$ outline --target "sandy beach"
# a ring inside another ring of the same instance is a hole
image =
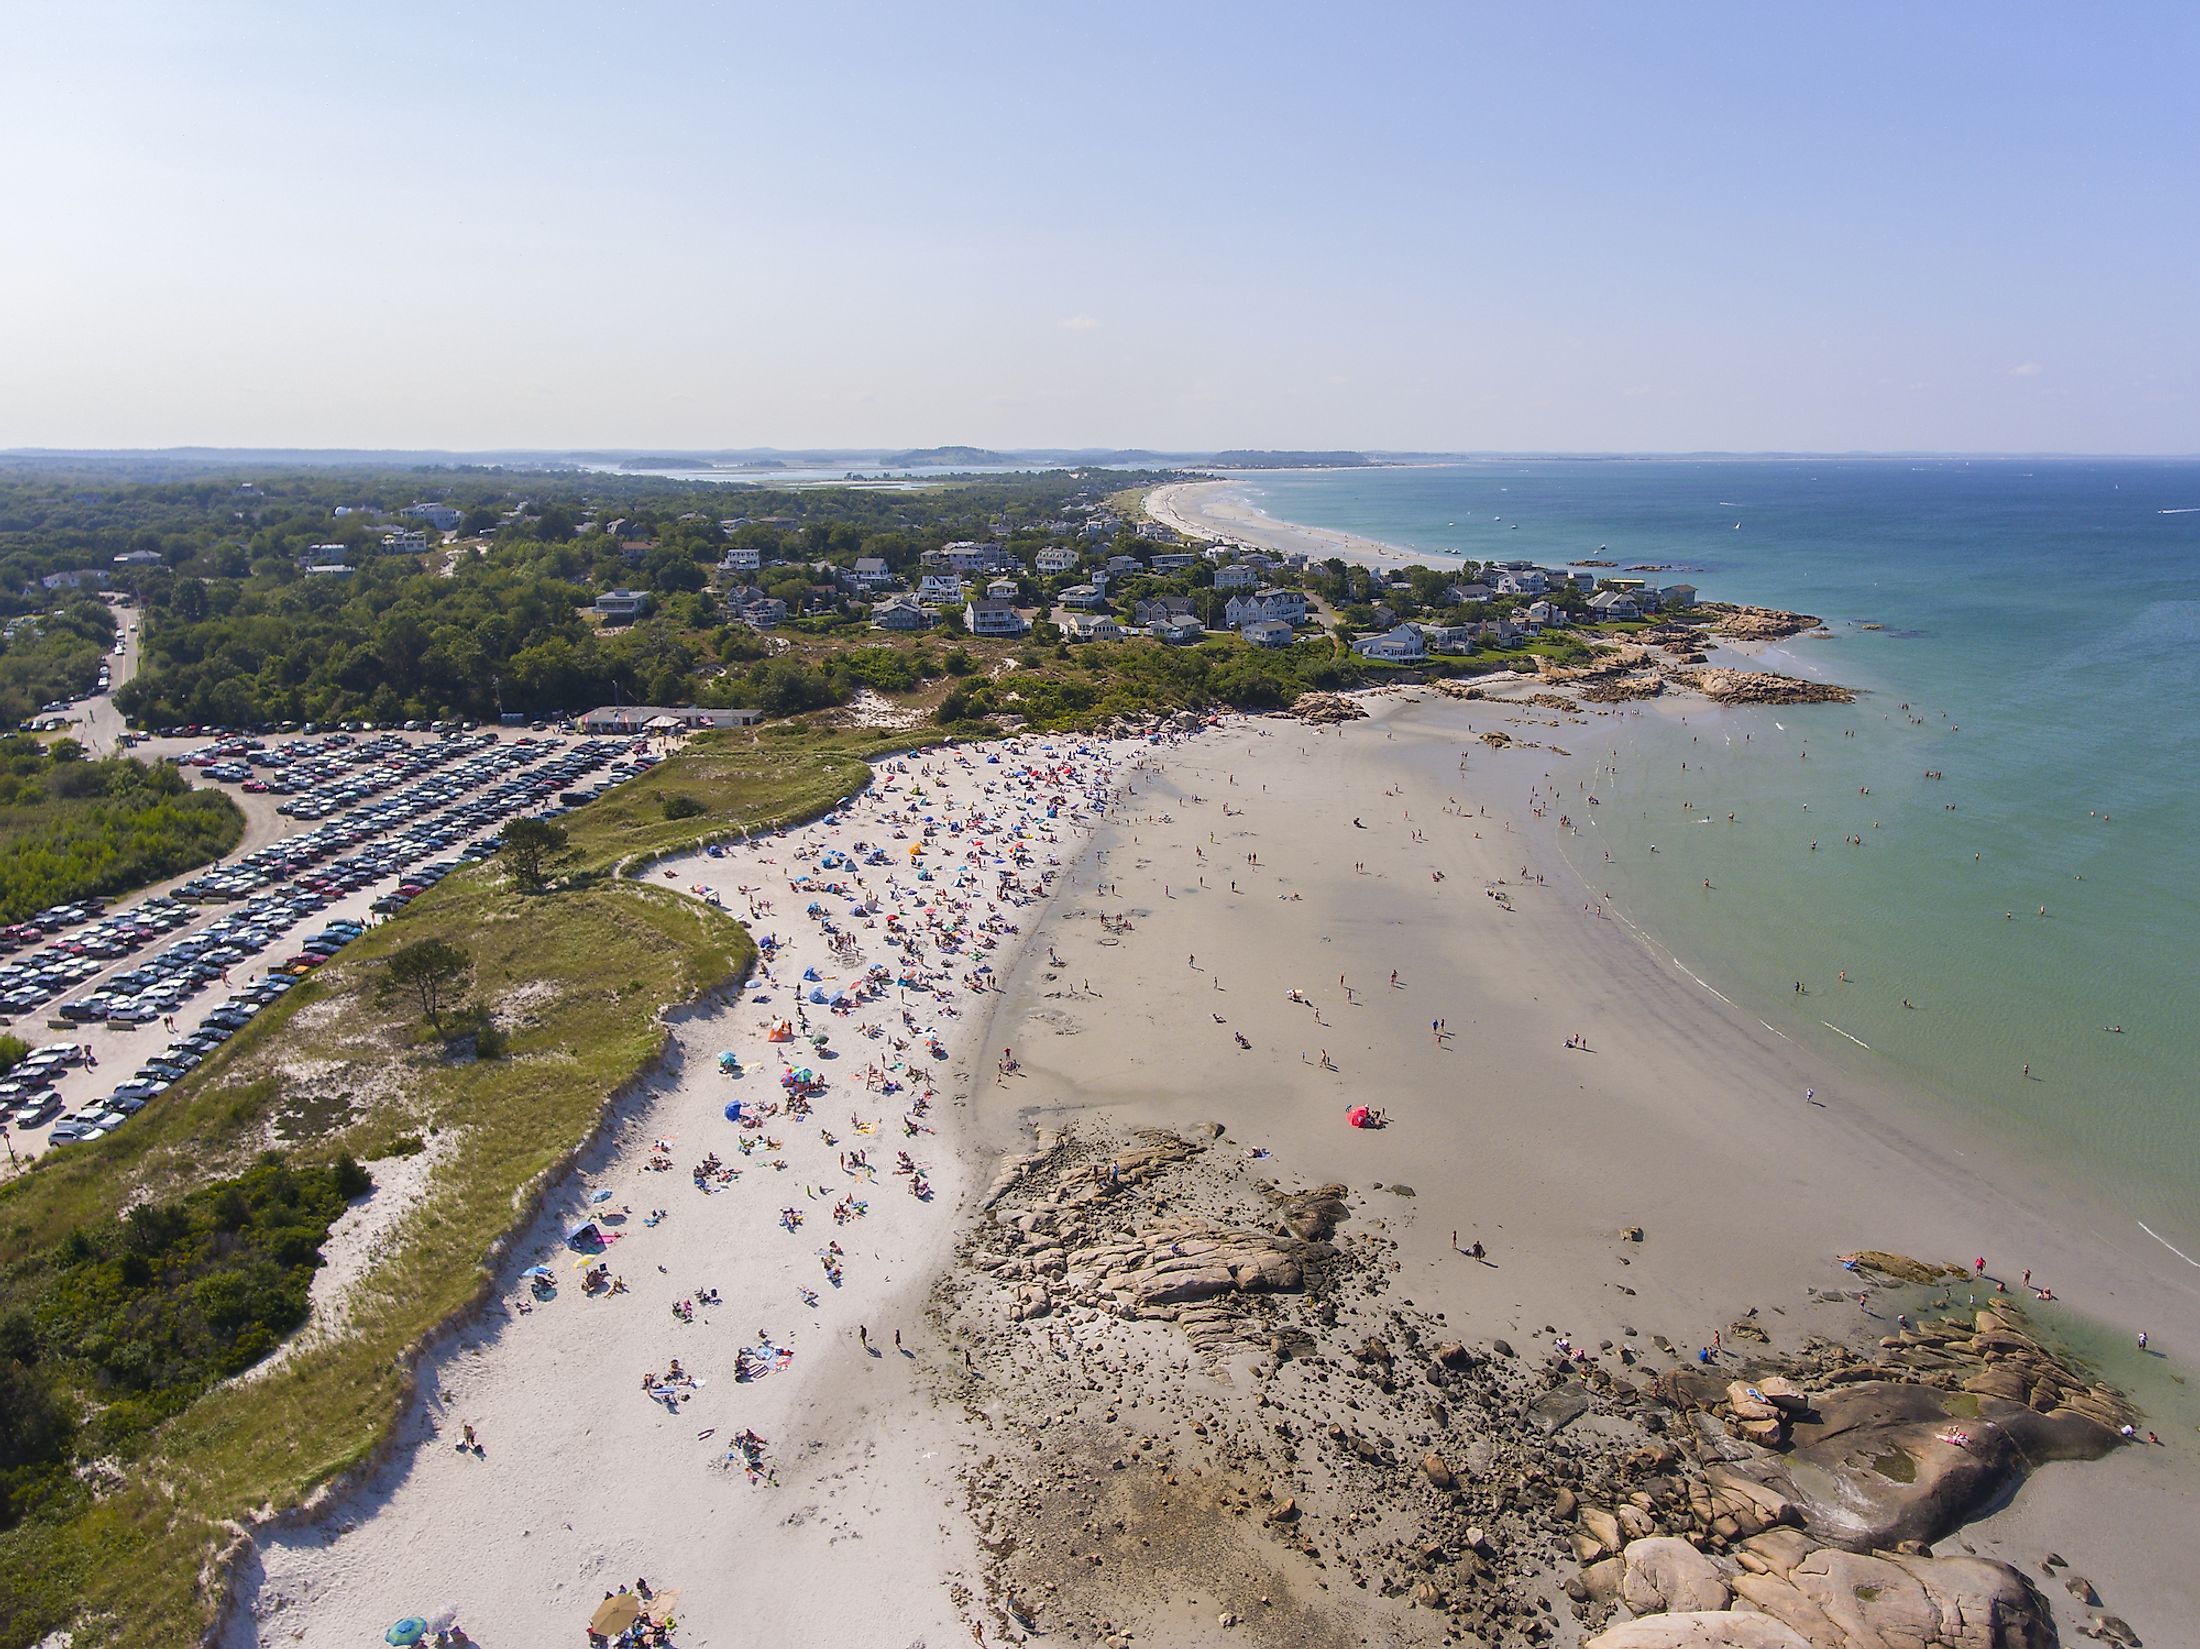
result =
[[[1155,488],[1144,497],[1143,507],[1152,518],[1193,539],[1203,541],[1226,540],[1264,548],[1279,554],[1301,553],[1316,561],[1336,557],[1365,566],[1385,568],[1428,564],[1430,558],[1354,534],[1288,522],[1270,516],[1236,495],[1237,482],[1225,481],[1176,482]]]
[[[635,1101],[502,1278],[507,1308],[436,1357],[401,1449],[376,1479],[262,1535],[228,1642],[364,1641],[399,1614],[449,1604],[481,1644],[548,1642],[636,1577],[678,1592],[679,1642],[949,1642],[1040,1627],[1066,1642],[1444,1643],[1452,1626],[1357,1565],[1403,1540],[1342,1497],[1343,1470],[1292,1446],[1292,1433],[1363,1405],[1331,1396],[1325,1359],[1187,1342],[1188,1324],[1049,1312],[1042,1283],[1079,1264],[1046,1230],[1128,1141],[1200,1139],[1202,1182],[1153,1181],[1154,1213],[1239,1222],[1261,1198],[1327,1186],[1347,1210],[1334,1242],[1356,1280],[1319,1313],[1345,1339],[1440,1331],[1474,1348],[1603,1347],[1643,1372],[1686,1370],[1724,1336],[1782,1353],[1814,1336],[1868,1345],[1926,1297],[1887,1292],[1861,1310],[1836,1257],[1865,1246],[1988,1268],[1953,1304],[2023,1270],[2122,1338],[2148,1325],[2167,1358],[2103,1363],[2152,1412],[2200,1322],[2196,1287],[2031,1170],[1781,1039],[1680,968],[1587,885],[1571,820],[1599,748],[1597,716],[1406,689],[1363,700],[1371,716],[1330,729],[1240,717],[1180,742],[1031,740],[910,757],[829,822],[661,870],[781,941],[745,1000],[679,1014],[663,1081]],[[2154,1642],[2200,1611],[2181,1536],[2200,1513],[2187,1435],[2036,1471],[2008,1506],[1947,1543],[2034,1573],[2072,1636],[2090,1616],[2038,1569],[2052,1548]],[[838,1016],[830,1000],[885,962],[890,913],[959,948],[928,953],[925,987],[882,984]],[[1062,1131],[1100,1156],[993,1212],[1020,1159]],[[784,1104],[783,1066],[826,1076],[811,1115],[728,1122],[726,1101]],[[566,1227],[595,1213],[623,1293],[589,1295]],[[1549,1642],[1584,1639],[1552,1581],[1508,1598]],[[1286,1473],[1307,1512],[1283,1546],[1252,1533]],[[766,1040],[799,1003],[837,1058]],[[1540,1471],[1513,1414],[1488,1433]],[[1473,1447],[1461,1409],[1427,1446]],[[929,1201],[893,1170],[901,1150],[925,1167]],[[557,1298],[535,1300],[521,1271],[547,1264]],[[1604,1427],[1551,1458],[1626,1442]],[[1387,1114],[1377,1131],[1346,1125],[1360,1103]],[[926,920],[943,878],[961,910]],[[929,813],[937,849],[908,859]],[[673,1355],[696,1383],[663,1382]]]

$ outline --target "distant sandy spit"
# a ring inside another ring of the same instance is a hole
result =
[[[1354,534],[1282,521],[1270,516],[1236,494],[1237,482],[1225,481],[1174,482],[1153,489],[1143,500],[1149,516],[1190,538],[1245,543],[1281,554],[1301,553],[1316,561],[1337,557],[1377,569],[1428,564],[1434,559]]]

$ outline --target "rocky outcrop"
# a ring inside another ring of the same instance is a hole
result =
[[[1718,703],[1733,705],[1777,705],[1828,702],[1853,702],[1854,692],[1838,684],[1815,682],[1779,674],[1705,666],[1669,670],[1668,679],[1699,692]]]
[[[1735,640],[1775,640],[1821,627],[1822,621],[1814,616],[1758,606],[1699,602],[1699,610],[1713,615],[1710,633]]]
[[[1882,1552],[1863,1554],[1815,1545],[1799,1532],[1782,1529],[1745,1541],[1730,1558],[1711,1560],[1679,1540],[1638,1540],[1612,1561],[1606,1579],[1635,1618],[1591,1638],[1586,1649],[1701,1649],[1721,1645],[1817,1649],[2054,1649],[2056,1639],[2048,1606],[2021,1571],[1990,1559]]]
[[[1317,724],[1332,724],[1365,718],[1367,713],[1353,698],[1337,693],[1310,691],[1300,695],[1289,708],[1289,714],[1307,722]]]

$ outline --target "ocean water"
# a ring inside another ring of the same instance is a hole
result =
[[[1596,725],[1604,767],[1572,853],[1583,872],[1701,979],[1827,1060],[1829,1095],[1846,1073],[1869,1072],[2125,1207],[2161,1241],[2200,1261],[2200,462],[1814,460],[1786,461],[1486,461],[1434,468],[1249,475],[1236,490],[1279,519],[1355,532],[1415,551],[1563,563],[1585,556],[1666,567],[1710,597],[1793,608],[1822,617],[1833,636],[1790,640],[1767,657],[1770,666],[1859,688],[1857,704],[1735,711],[1668,700]]]

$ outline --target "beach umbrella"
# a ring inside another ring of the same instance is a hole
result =
[[[549,1266],[538,1264],[527,1269],[522,1275],[529,1278],[537,1278],[547,1280],[554,1280],[554,1274]]]
[[[428,1629],[432,1632],[448,1632],[456,1623],[459,1611],[455,1604],[446,1604],[428,1619]]]
[[[408,1616],[392,1624],[385,1632],[385,1642],[391,1645],[404,1646],[418,1645],[430,1629],[427,1620],[418,1616]]]
[[[610,1200],[614,1193],[609,1187],[599,1187],[590,1193],[589,1200],[591,1204],[601,1204]]]
[[[592,1617],[589,1630],[605,1637],[614,1636],[624,1631],[638,1619],[641,1613],[640,1599],[632,1592],[621,1592],[602,1601]]]

